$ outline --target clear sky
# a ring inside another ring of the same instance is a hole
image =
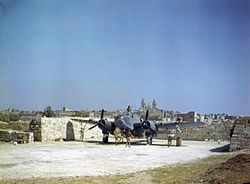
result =
[[[250,1],[239,0],[140,0],[0,0],[0,110],[8,107],[30,110],[41,110],[50,105],[55,109],[60,109],[64,106],[78,110],[88,108],[113,110],[130,105],[137,109],[143,96],[146,102],[151,102],[155,98],[159,108],[170,110],[177,110],[181,112],[196,111],[202,113],[226,113],[234,115],[250,115]]]

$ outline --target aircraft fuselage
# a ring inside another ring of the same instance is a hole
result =
[[[141,126],[142,121],[141,120],[138,116],[129,112],[130,113],[124,113],[116,117],[114,122],[115,126],[124,131],[131,131],[131,132],[134,136],[139,137],[143,136],[144,130]]]

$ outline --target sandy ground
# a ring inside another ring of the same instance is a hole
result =
[[[210,150],[229,143],[223,142],[219,146],[217,142],[183,141],[183,146],[181,147],[172,146],[168,147],[165,140],[154,140],[153,145],[149,146],[142,142],[134,140],[131,148],[126,148],[124,144],[121,144],[117,146],[113,144],[104,145],[97,141],[90,140],[85,142],[64,142],[42,143],[37,143],[17,145],[5,144],[0,144],[0,179],[20,178],[39,177],[57,177],[80,176],[90,176],[116,174],[121,174],[139,171],[161,166],[168,164],[173,164],[183,162],[187,162],[192,160],[206,157],[217,153]]]

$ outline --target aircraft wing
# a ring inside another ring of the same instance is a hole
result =
[[[100,118],[96,118],[84,117],[71,117],[70,119],[74,121],[82,122],[86,122],[90,121],[95,122],[100,120]],[[105,121],[106,120],[110,122],[114,122],[114,119],[112,118],[108,118],[106,119],[105,117]]]
[[[89,119],[83,118],[71,118],[72,122],[73,121],[81,122],[91,124],[96,124],[96,121],[93,119],[91,119],[87,118]]]
[[[182,122],[178,122],[180,123],[174,122],[156,122],[156,126],[161,129],[172,129],[176,128],[176,124],[177,126],[178,124],[179,128],[187,128],[199,126],[205,125],[205,123],[203,122],[198,122],[188,121],[184,121]]]

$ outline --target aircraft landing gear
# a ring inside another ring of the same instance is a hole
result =
[[[145,132],[145,133],[147,145],[152,145],[152,140],[153,136],[152,132],[148,131]]]
[[[109,133],[107,132],[104,133],[103,131],[103,143],[108,143]]]
[[[147,143],[148,145],[152,145],[152,137],[150,136],[146,138]]]

